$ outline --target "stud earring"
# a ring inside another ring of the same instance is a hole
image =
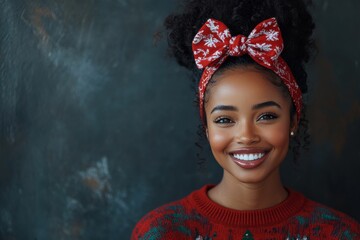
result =
[[[295,134],[292,130],[290,134],[292,136],[294,136]]]

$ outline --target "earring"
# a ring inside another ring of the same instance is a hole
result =
[[[295,134],[292,130],[290,133],[291,136],[294,136]]]

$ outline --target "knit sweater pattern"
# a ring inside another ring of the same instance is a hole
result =
[[[288,190],[289,194],[286,200],[279,204],[273,207],[259,210],[247,210],[243,211],[230,209],[222,206],[209,199],[206,192],[213,186],[207,185],[195,191],[183,199],[167,204],[152,211],[143,217],[137,224],[133,231],[131,239],[149,240],[166,239],[225,240],[239,239],[272,240],[278,239],[295,240],[334,239],[340,239],[355,240],[360,239],[360,224],[350,217],[342,213],[310,200],[306,198],[301,194],[292,190]]]

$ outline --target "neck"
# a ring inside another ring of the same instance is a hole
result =
[[[213,188],[209,190],[208,194],[210,199],[217,203],[221,205],[232,209],[241,210],[251,210],[268,208],[276,205],[280,203],[286,199],[288,193],[284,188],[281,182],[280,177],[279,170],[277,170],[274,172],[264,180],[260,182],[252,183],[247,183],[241,182],[236,179],[228,173],[224,172],[223,178],[219,184]]]

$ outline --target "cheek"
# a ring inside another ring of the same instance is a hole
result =
[[[223,130],[216,130],[216,131],[209,129],[209,133],[208,138],[210,146],[213,151],[223,151],[226,147],[231,138],[231,137],[227,131]]]
[[[269,132],[268,130],[264,136],[267,140],[269,142],[275,147],[282,148],[287,151],[289,143],[289,129],[286,124],[279,124],[278,126],[274,126]]]

